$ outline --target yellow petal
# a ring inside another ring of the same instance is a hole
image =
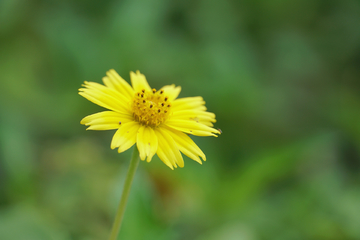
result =
[[[154,131],[151,127],[145,126],[141,126],[138,131],[137,138],[137,146],[139,151],[140,157],[141,160],[145,160],[145,158],[147,158],[147,162],[150,162],[152,158],[156,153],[158,146],[158,139]]]
[[[79,94],[87,99],[92,102],[98,105],[109,109],[115,111],[119,112],[130,113],[130,104],[129,100],[118,92],[109,88],[106,87],[100,84],[91,82],[85,82],[84,86],[86,87],[84,88],[79,89]]]
[[[145,160],[147,154],[146,153],[146,146],[147,142],[144,135],[144,129],[147,128],[143,125],[142,124],[138,130],[137,134],[137,138],[136,143],[137,141],[137,147],[139,151],[139,155],[141,160]]]
[[[160,159],[161,160],[170,168],[173,170],[174,169],[172,164],[171,164],[169,159],[168,158],[168,157],[160,146],[159,146],[157,150],[157,154]]]
[[[168,129],[171,136],[173,138],[177,145],[180,151],[190,158],[196,161],[201,164],[202,164],[202,162],[199,157],[199,156],[205,161],[206,161],[206,157],[204,153],[202,151],[194,142],[189,136],[179,131],[172,129]]]
[[[207,111],[189,110],[182,110],[180,111],[174,111],[172,115],[171,114],[171,119],[191,120],[205,125],[210,127],[215,126],[211,123],[216,122],[215,115],[214,113],[206,112]]]
[[[165,125],[177,130],[190,134],[200,136],[213,136],[217,137],[218,136],[213,133],[220,134],[220,132],[219,131],[215,129],[195,121],[188,120],[174,119],[170,119],[166,121]]]
[[[181,87],[179,86],[175,87],[175,85],[173,84],[171,85],[167,85],[161,88],[162,89],[159,89],[164,91],[164,95],[167,96],[168,96],[169,100],[172,101],[176,99],[181,91]]]
[[[206,112],[207,111],[189,110],[183,110],[179,111],[174,111],[171,117],[173,119],[187,120],[191,120],[204,124],[204,125],[212,127],[213,126],[212,122],[216,122],[215,115],[214,113]]]
[[[129,103],[131,102],[132,98],[133,97],[129,98],[123,94],[116,90],[103,85],[98,83],[93,82],[89,82],[85,81],[83,86],[85,86],[88,91],[92,91],[97,93],[100,92],[109,96],[110,96],[118,101],[119,104],[127,108],[129,108]]]
[[[158,148],[157,153],[160,159],[166,164],[170,163],[172,166],[177,167],[177,166],[182,167],[184,166],[184,162],[181,154],[174,140],[168,132],[168,130],[163,128],[157,128],[156,127],[155,132],[158,138]]]
[[[119,128],[119,124],[96,124],[98,125],[93,125],[89,126],[86,130],[110,130],[117,129]]]
[[[182,111],[177,111],[173,112],[173,116],[175,117],[175,116],[179,118],[193,118],[198,117],[209,121],[216,122],[215,117],[216,117],[214,113],[204,111],[192,110],[180,110]]]
[[[151,89],[144,75],[142,74],[138,71],[135,72],[137,73],[131,72],[130,71],[130,76],[132,85],[135,92],[139,92],[143,90],[143,89],[147,91],[151,91]]]
[[[120,113],[112,111],[105,111],[97,113],[87,116],[82,119],[80,123],[87,126],[92,125],[100,125],[113,124],[117,125],[116,129],[117,128],[122,124],[127,123],[125,122],[133,121],[133,116],[129,114]]]
[[[111,148],[113,149],[117,147],[119,147],[118,151],[119,153],[124,151],[128,149],[133,145],[135,144],[138,130],[140,126],[137,122],[132,121],[121,125],[114,135],[111,144]]]
[[[106,72],[107,76],[103,78],[103,81],[106,86],[117,91],[129,99],[130,99],[134,96],[134,92],[131,86],[122,78],[121,78],[115,70],[111,69],[107,73]]]
[[[154,130],[150,127],[146,127],[144,130],[144,134],[146,141],[146,148],[147,162],[150,162],[152,158],[156,153],[158,148],[158,139],[156,135]]]
[[[189,97],[185,98],[175,99],[172,104],[172,108],[175,113],[175,111],[188,110],[194,110],[205,111],[207,108],[204,106],[205,102],[202,97]]]

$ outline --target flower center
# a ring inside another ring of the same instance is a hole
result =
[[[168,100],[168,97],[164,95],[164,90],[157,91],[153,88],[151,92],[143,90],[136,93],[133,101],[132,106],[133,113],[135,120],[141,124],[153,127],[157,126],[164,122],[167,118],[170,112],[171,105]]]

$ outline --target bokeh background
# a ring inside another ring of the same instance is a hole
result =
[[[203,95],[209,111],[217,114],[217,126],[224,133],[217,138],[193,137],[209,159],[201,165],[185,157],[185,168],[171,171],[156,156],[151,163],[141,162],[135,178],[120,237],[126,239],[265,240],[269,239],[284,240],[355,240],[360,238],[360,4],[358,0],[242,0],[148,1],[144,0],[106,1],[0,0],[0,240],[87,240],[106,239],[111,228],[132,150],[120,154],[109,148],[113,131],[87,131],[79,122],[84,116],[103,110],[76,93],[84,80],[100,82],[106,71],[113,68],[129,82],[129,71],[141,70],[154,88],[173,83],[182,86],[180,97]]]

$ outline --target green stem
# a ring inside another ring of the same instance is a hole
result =
[[[116,240],[120,229],[126,205],[130,191],[130,190],[135,173],[140,160],[139,157],[139,153],[136,145],[135,145],[129,168],[127,173],[122,194],[118,208],[111,232],[111,234],[109,238],[109,240]]]

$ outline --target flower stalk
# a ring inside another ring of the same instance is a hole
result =
[[[126,206],[130,191],[134,176],[140,160],[139,156],[139,152],[137,146],[134,146],[134,149],[127,174],[125,181],[123,190],[122,194],[117,211],[116,215],[111,232],[109,239],[110,240],[116,240],[121,227],[122,222]]]

